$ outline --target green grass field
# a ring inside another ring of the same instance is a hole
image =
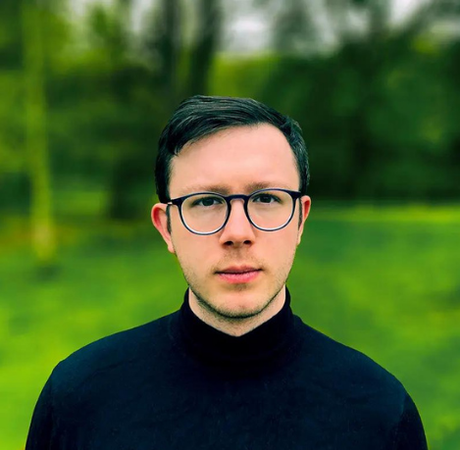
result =
[[[421,413],[432,450],[459,450],[460,441],[460,208],[415,206],[410,208],[387,207],[380,209],[365,207],[314,206],[288,282],[292,295],[294,311],[312,326],[367,354],[398,377],[413,397]],[[147,223],[129,227],[111,224],[64,225],[60,227],[60,269],[56,275],[46,280],[40,279],[33,270],[33,259],[27,245],[28,237],[24,220],[10,220],[1,225],[0,246],[0,449],[19,450],[23,448],[32,410],[41,388],[55,365],[73,351],[102,336],[146,322],[179,308],[186,286],[179,267],[160,240],[156,230]]]

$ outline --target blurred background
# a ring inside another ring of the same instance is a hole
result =
[[[53,367],[76,349],[105,335],[149,321],[179,308],[186,287],[180,269],[149,221],[150,207],[156,200],[153,174],[159,134],[179,102],[192,93],[256,98],[295,118],[301,125],[310,152],[312,209],[289,281],[294,311],[312,326],[365,353],[396,375],[412,395],[421,413],[432,450],[460,449],[460,20],[459,0],[195,0],[0,0],[0,448],[18,450],[23,448],[34,404]]]

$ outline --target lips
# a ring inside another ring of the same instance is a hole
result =
[[[240,274],[259,271],[262,269],[250,266],[232,266],[219,271],[217,271],[217,273],[230,274]]]
[[[250,266],[232,266],[226,268],[221,271],[216,272],[216,273],[220,280],[227,284],[245,284],[250,283],[256,280],[259,276],[262,269],[257,268]]]

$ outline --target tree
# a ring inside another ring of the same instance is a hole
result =
[[[55,229],[52,212],[52,200],[51,175],[49,162],[50,158],[48,146],[47,121],[46,115],[47,105],[45,86],[45,78],[44,61],[45,57],[44,42],[44,18],[45,12],[42,4],[32,0],[22,0],[23,56],[24,60],[25,104],[26,147],[29,161],[29,171],[31,183],[31,222],[33,237],[33,244],[40,269],[48,270],[54,266],[55,262],[56,244]]]
[[[219,41],[221,36],[222,18],[222,13],[220,3],[215,0],[198,0],[196,5],[198,20],[197,32],[194,38],[191,49],[190,56],[190,70],[188,80],[188,85],[185,87],[186,91],[186,96],[198,94],[205,95],[209,93],[209,77],[213,59],[218,48]]]
[[[451,173],[445,162],[448,145],[453,146],[451,113],[456,117],[455,110],[449,104],[457,91],[452,87],[450,97],[447,84],[441,86],[442,66],[448,57],[442,47],[437,48],[432,55],[425,54],[420,44],[429,41],[429,30],[444,17],[458,17],[458,0],[424,1],[404,23],[396,25],[391,20],[391,3],[383,0],[357,0],[308,2],[304,0],[289,0],[280,5],[274,17],[272,30],[277,52],[274,65],[261,99],[298,118],[308,139],[316,149],[311,153],[312,165],[317,171],[312,188],[333,197],[345,196],[351,198],[397,196],[410,198],[448,191],[448,182],[436,182],[435,172]],[[259,5],[273,8],[275,1],[259,0]],[[285,20],[284,27],[277,25]]]
[[[217,50],[221,29],[219,1],[215,0],[200,0],[196,3],[185,5],[196,13],[197,21],[196,33],[190,45],[185,39],[184,34],[185,22],[184,5],[178,0],[161,0],[153,8],[148,25],[141,36],[143,52],[137,55],[148,69],[149,81],[146,88],[150,93],[152,100],[149,135],[144,135],[144,142],[135,142],[134,136],[125,135],[127,146],[119,152],[111,177],[109,214],[111,218],[124,219],[131,219],[145,214],[146,200],[152,198],[153,176],[155,149],[161,130],[181,99],[194,94],[206,94],[208,90],[208,81],[214,56]],[[123,102],[127,102],[135,108],[137,104],[129,99],[129,92],[145,80],[139,78],[130,80],[132,84],[126,83],[116,88],[115,95],[122,91],[128,92]],[[134,61],[127,58],[123,69],[125,73],[130,71]],[[121,16],[117,26],[121,28],[125,16]]]

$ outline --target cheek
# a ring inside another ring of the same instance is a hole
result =
[[[297,228],[292,227],[288,226],[290,227],[282,230],[278,236],[274,235],[273,237],[274,239],[273,246],[275,250],[281,253],[290,253],[290,249],[296,247],[297,239],[298,235]]]
[[[282,236],[274,240],[274,241],[270,247],[271,248],[270,252],[275,264],[281,266],[285,265],[292,264],[293,258],[295,254],[297,246],[297,231],[292,232],[289,229],[289,232]]]
[[[194,235],[186,230],[182,230],[172,234],[172,238],[177,257],[181,266],[189,271],[198,272],[209,269],[212,262],[210,260],[213,253],[211,245],[207,241],[206,237],[202,237]]]

